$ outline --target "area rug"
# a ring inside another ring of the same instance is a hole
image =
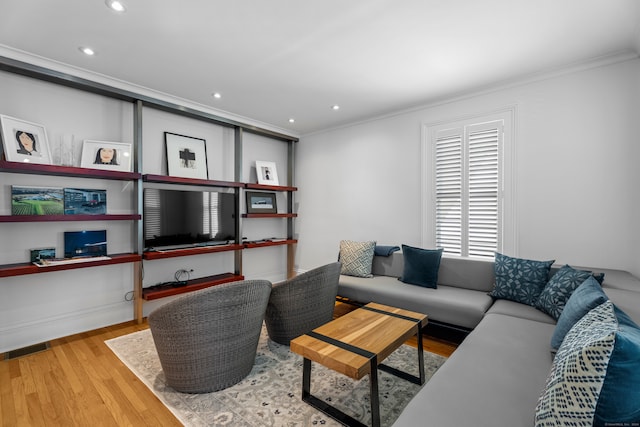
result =
[[[203,394],[187,394],[178,392],[166,385],[151,333],[149,329],[105,341],[108,346],[133,373],[150,389],[185,426],[229,426],[238,427],[275,426],[341,426],[338,422],[301,401],[302,357],[289,351],[289,347],[270,341],[263,325],[254,367],[248,376],[241,382],[225,390]],[[370,425],[369,376],[357,381],[313,363],[311,393],[337,407],[365,424]],[[379,387],[381,422],[382,426],[390,426],[421,387],[379,370]],[[385,360],[385,364],[417,375],[417,349],[407,345],[403,345]],[[425,371],[428,380],[447,358],[424,351]]]

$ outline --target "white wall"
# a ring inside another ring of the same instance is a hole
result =
[[[515,161],[516,256],[538,259],[555,259],[560,263],[626,269],[640,276],[639,247],[640,226],[637,221],[640,204],[638,161],[638,141],[640,110],[640,60],[635,59],[539,80],[347,127],[302,137],[298,145],[296,182],[299,187],[297,229],[300,241],[296,258],[299,270],[306,270],[336,260],[340,239],[375,240],[380,244],[399,244],[421,245],[421,125],[483,113],[515,105],[517,110]]]

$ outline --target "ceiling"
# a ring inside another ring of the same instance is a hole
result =
[[[174,2],[153,0],[121,0],[128,10],[119,14],[107,8],[104,0],[2,0],[0,23],[0,43],[5,50],[22,51],[179,98],[239,117],[246,117],[287,133],[301,135],[420,106],[540,73],[561,69],[597,58],[640,51],[640,3],[636,0],[237,0],[183,0]],[[79,46],[89,46],[97,52],[90,58],[79,51]],[[214,91],[223,95],[219,100],[212,96]]]

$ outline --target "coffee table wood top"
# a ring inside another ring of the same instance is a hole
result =
[[[365,306],[351,312],[313,330],[313,332],[367,351],[376,355],[378,365],[408,339],[417,333],[416,324],[420,323],[423,328],[427,323],[427,315],[411,311],[375,303],[370,303]],[[361,379],[370,372],[370,359],[306,334],[294,339],[290,343],[291,351],[354,379]],[[384,312],[406,317],[414,320],[407,320]]]

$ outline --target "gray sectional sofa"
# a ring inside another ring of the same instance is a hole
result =
[[[503,299],[494,300],[487,294],[494,288],[494,262],[443,257],[440,264],[437,290],[408,284],[396,280],[403,274],[403,255],[398,251],[387,257],[374,256],[371,278],[340,276],[338,294],[351,300],[364,303],[372,301],[428,314],[431,321],[460,327],[470,332],[451,356],[407,406],[395,423],[396,427],[432,426],[445,427],[473,426],[478,427],[513,427],[534,425],[536,406],[546,383],[553,361],[550,343],[556,324],[554,318],[531,306]],[[640,322],[640,280],[626,272],[617,270],[588,269],[605,274],[602,288],[610,300],[630,316],[636,323]],[[552,268],[551,276],[558,268]]]

